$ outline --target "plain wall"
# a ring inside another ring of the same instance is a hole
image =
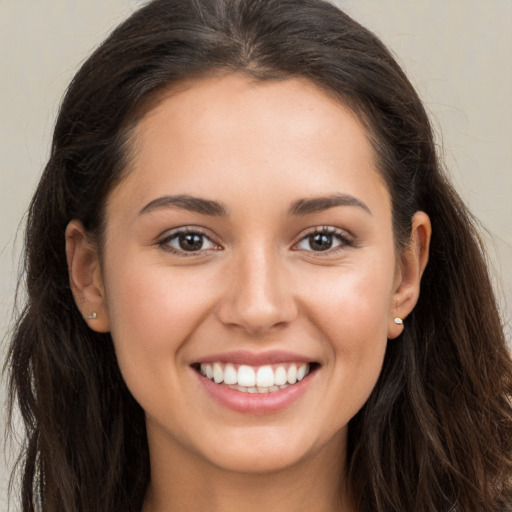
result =
[[[338,0],[337,4],[362,23],[376,32],[393,51],[419,91],[433,120],[441,152],[458,190],[489,233],[487,237],[504,318],[510,327],[512,299],[512,94],[512,0]],[[19,261],[21,229],[16,243],[16,235],[48,154],[54,120],[63,92],[80,63],[111,29],[143,2],[135,0],[0,0],[0,335],[3,341],[0,347],[0,362],[5,358],[5,337],[11,316]],[[6,510],[7,467],[13,462],[6,462],[0,452],[0,510]],[[0,385],[0,430],[5,427],[5,385]]]

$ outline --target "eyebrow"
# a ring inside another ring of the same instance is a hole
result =
[[[357,198],[348,194],[339,194],[334,194],[329,196],[306,199],[301,199],[293,203],[289,211],[289,214],[298,216],[321,212],[334,207],[343,206],[354,206],[360,208],[372,216],[372,212],[366,204]]]
[[[158,209],[171,208],[177,208],[195,212],[200,214],[225,217],[228,215],[228,210],[222,203],[212,200],[205,199],[187,195],[166,195],[153,200],[143,207],[139,214],[144,214]],[[301,216],[324,211],[331,208],[342,206],[354,206],[360,208],[371,215],[372,213],[368,206],[363,202],[355,197],[347,194],[334,194],[329,196],[297,200],[291,206],[288,213],[295,216]]]
[[[213,216],[227,216],[227,208],[219,202],[187,195],[170,195],[166,196],[163,196],[153,200],[143,207],[139,214],[144,214],[158,209],[169,208],[177,208],[195,212],[201,214]]]

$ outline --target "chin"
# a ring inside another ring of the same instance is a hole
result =
[[[219,468],[229,472],[251,475],[260,474],[262,475],[276,473],[286,470],[301,463],[306,457],[306,453],[291,453],[288,446],[285,453],[282,448],[278,450],[269,447],[268,449],[252,450],[230,450],[221,454],[217,454],[211,459],[211,463]]]
[[[255,435],[254,431],[250,435],[230,436],[230,443],[219,442],[214,449],[203,452],[210,464],[226,471],[243,474],[264,474],[275,473],[297,467],[304,463],[308,463],[322,452],[324,447],[330,450],[340,449],[340,458],[345,436],[344,431],[334,436],[329,440],[321,442],[305,432],[304,435],[299,435],[295,429],[292,436],[289,432],[283,433],[273,432],[271,428],[267,428]]]

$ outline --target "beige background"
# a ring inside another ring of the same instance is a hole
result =
[[[488,230],[487,239],[496,276],[496,284],[510,338],[512,295],[512,28],[512,0],[340,0],[335,2],[378,34],[394,52],[419,90],[434,121],[440,149],[459,191]],[[138,0],[0,0],[0,323],[0,361],[5,357],[5,338],[12,310],[18,265],[21,229],[16,242],[17,231],[47,156],[55,115],[65,87],[80,63],[115,25],[142,3]],[[7,468],[11,465],[0,452],[0,510],[7,510],[6,502]],[[0,429],[4,429],[5,385],[0,385]]]

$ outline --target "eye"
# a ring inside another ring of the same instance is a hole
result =
[[[189,229],[185,229],[175,232],[163,239],[159,244],[163,249],[176,254],[191,253],[195,253],[213,249],[219,249],[219,246],[214,243],[211,239],[202,232]]]
[[[325,227],[320,229],[316,229],[303,237],[295,247],[299,250],[318,252],[332,252],[341,247],[349,245],[352,245],[348,237],[337,229],[329,227]]]

